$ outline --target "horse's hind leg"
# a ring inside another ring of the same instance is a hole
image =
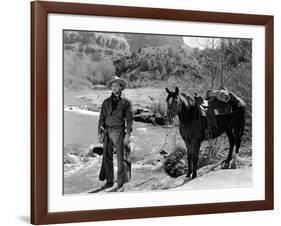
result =
[[[229,168],[229,164],[232,159],[233,155],[233,151],[235,142],[235,138],[234,137],[232,129],[233,131],[232,127],[230,130],[229,128],[226,132],[226,134],[229,140],[229,145],[230,145],[227,159],[225,160],[223,165],[222,166],[223,169],[227,169]]]
[[[198,161],[199,155],[199,151],[201,143],[200,141],[196,140],[195,139],[192,143],[192,148],[191,146],[193,155],[192,157],[194,158],[192,158],[193,162],[193,168],[192,179],[196,178],[197,176]]]
[[[234,128],[235,144],[235,153],[233,155],[233,160],[231,164],[231,168],[234,169],[236,168],[237,159],[237,155],[239,151],[241,143],[242,135],[244,135],[240,133],[242,133],[240,128],[236,127],[237,128]]]

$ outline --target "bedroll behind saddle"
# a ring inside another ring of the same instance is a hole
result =
[[[213,114],[214,115],[223,115],[232,113],[232,108],[229,102],[232,97],[230,92],[226,89],[224,88],[220,88],[222,89],[215,89],[217,90],[211,89],[213,90],[207,90],[205,99],[202,98],[204,97],[198,96],[196,94],[195,99],[197,103],[197,104],[200,108],[201,117],[202,116],[208,117],[212,112]]]

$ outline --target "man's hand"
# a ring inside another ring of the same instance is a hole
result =
[[[128,145],[130,142],[130,134],[126,133],[125,137],[124,138],[124,145]]]
[[[101,144],[102,143],[104,142],[104,138],[102,134],[98,134],[98,140]]]

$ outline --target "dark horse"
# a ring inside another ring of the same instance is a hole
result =
[[[166,88],[168,95],[166,99],[167,105],[167,116],[170,122],[172,123],[177,114],[180,122],[179,129],[180,133],[185,143],[187,149],[188,171],[186,177],[190,177],[192,173],[192,178],[196,178],[197,176],[198,159],[201,142],[206,139],[207,118],[201,115],[196,99],[181,92],[180,94],[177,86],[173,92]],[[218,137],[225,132],[229,140],[230,147],[227,159],[223,161],[223,168],[229,168],[230,161],[233,159],[230,167],[235,168],[236,155],[239,150],[242,137],[244,132],[245,118],[245,111],[244,106],[240,106],[232,100],[230,99],[227,104],[231,104],[232,112],[224,115],[216,115],[217,126],[211,129],[211,139]],[[236,148],[234,155],[233,153],[234,144]]]

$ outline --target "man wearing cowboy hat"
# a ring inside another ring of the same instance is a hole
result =
[[[99,179],[103,181],[106,180],[106,184],[102,188],[108,188],[114,186],[114,178],[113,157],[114,147],[117,157],[117,180],[118,188],[123,188],[124,183],[128,182],[129,178],[126,174],[125,169],[128,163],[125,158],[126,153],[130,152],[129,141],[130,143],[130,135],[132,131],[133,115],[132,106],[131,102],[122,95],[122,91],[126,88],[126,81],[116,76],[109,81],[107,85],[112,91],[112,93],[110,97],[104,100],[100,114],[98,126],[98,137],[100,142],[104,144],[103,153],[103,157],[102,164],[100,172]]]

